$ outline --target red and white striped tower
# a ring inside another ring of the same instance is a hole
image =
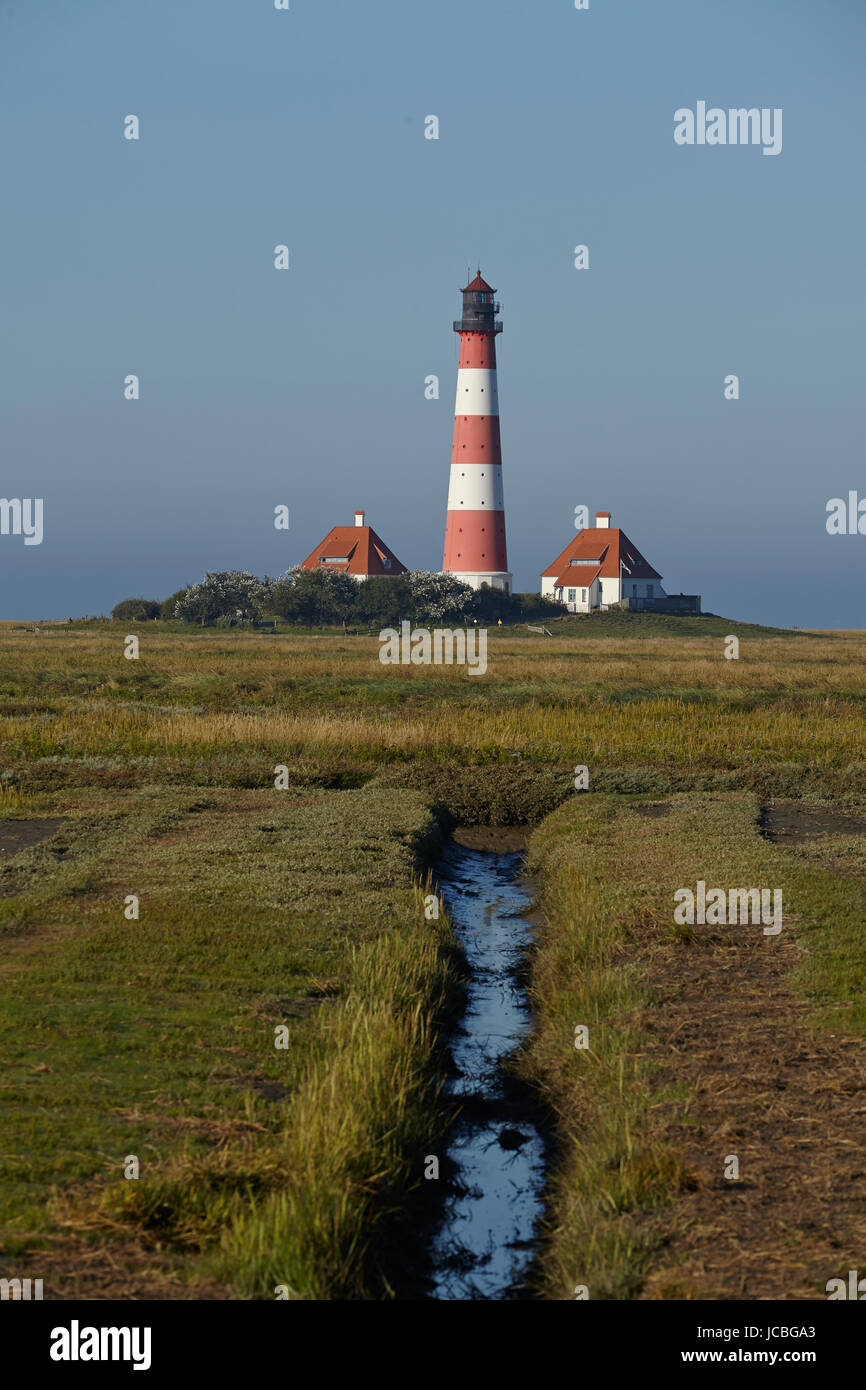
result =
[[[508,570],[502,478],[495,339],[503,324],[495,318],[500,306],[495,301],[495,290],[484,281],[479,272],[463,291],[463,317],[452,326],[461,336],[443,570],[478,589],[483,584],[511,593],[512,577]]]

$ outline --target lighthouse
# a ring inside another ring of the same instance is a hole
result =
[[[463,314],[452,326],[461,335],[443,569],[476,589],[484,584],[511,593],[512,577],[508,570],[502,478],[495,339],[502,330],[494,289],[482,278],[480,271],[463,290]]]

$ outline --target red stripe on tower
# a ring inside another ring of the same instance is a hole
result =
[[[496,291],[482,279],[480,272],[463,290],[463,317],[452,326],[461,337],[443,569],[477,589],[484,584],[511,592],[512,577],[508,570],[502,477],[495,339],[503,324],[495,318],[500,306],[495,301]]]

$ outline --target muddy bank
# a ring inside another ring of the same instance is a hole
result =
[[[526,849],[531,831],[529,826],[487,825],[458,825],[453,832],[453,841],[464,848],[501,854],[520,853]]]

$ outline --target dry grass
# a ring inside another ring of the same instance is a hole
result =
[[[539,1024],[522,1064],[559,1116],[560,1153],[541,1265],[545,1296],[570,1299],[575,1284],[588,1284],[591,1298],[820,1298],[827,1279],[857,1264],[866,1230],[859,1157],[866,1135],[861,1095],[866,1082],[866,1010],[859,1006],[866,964],[862,941],[863,885],[854,877],[842,880],[761,838],[758,803],[751,796],[689,797],[674,799],[662,818],[641,816],[613,797],[577,800],[548,819],[531,842],[533,866],[543,873],[544,922],[532,975]],[[677,928],[672,921],[673,892],[698,882],[782,887],[786,924],[780,938],[765,938],[759,927]],[[590,1026],[590,1052],[575,1051],[571,1035],[577,1022]],[[725,1158],[733,1152],[740,1158],[742,1182],[724,1181]]]
[[[740,661],[723,660],[721,638],[555,639],[534,650],[526,640],[491,634],[488,674],[475,679],[458,667],[383,668],[377,661],[377,642],[366,638],[286,638],[255,634],[183,636],[145,635],[139,662],[124,661],[120,635],[52,632],[46,639],[12,635],[0,647],[0,727],[8,767],[49,759],[72,763],[173,759],[187,768],[234,752],[239,759],[346,758],[365,763],[429,760],[476,764],[519,757],[550,765],[590,762],[596,772],[633,765],[697,771],[715,768],[748,771],[783,764],[857,772],[865,769],[864,720],[866,638],[754,638],[743,642]]]

